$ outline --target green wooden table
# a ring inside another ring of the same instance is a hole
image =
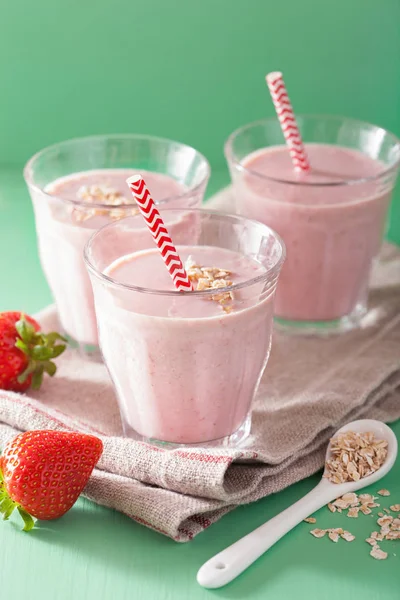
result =
[[[285,537],[234,582],[219,590],[204,590],[198,586],[195,579],[197,570],[208,558],[278,513],[310,490],[319,481],[316,475],[284,491],[249,506],[238,508],[187,544],[178,544],[130,520],[125,516],[81,499],[67,515],[60,520],[44,524],[29,534],[22,533],[17,522],[0,523],[0,584],[2,597],[17,600],[203,600],[211,598],[261,600],[268,598],[322,600],[398,600],[400,596],[400,549],[397,542],[381,544],[390,554],[386,561],[376,561],[369,556],[369,547],[364,540],[374,528],[374,521],[369,515],[351,519],[339,514],[332,514],[325,508],[316,514],[320,528],[344,526],[358,537],[353,543],[333,543],[326,539],[316,540],[308,532],[313,526],[303,523]],[[0,309],[23,309],[32,313],[52,301],[38,261],[32,210],[19,168],[2,168],[0,175]],[[365,490],[372,493],[381,487],[389,488],[392,497],[382,499],[382,506],[400,502],[400,458],[393,471],[377,486]],[[213,175],[208,193],[213,193],[227,181],[227,173],[221,171]],[[400,421],[392,427],[400,440]],[[400,234],[398,228],[392,227],[392,238]]]

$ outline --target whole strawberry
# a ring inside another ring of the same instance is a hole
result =
[[[52,361],[66,349],[65,340],[60,334],[53,332],[47,334],[41,333],[39,325],[34,319],[19,312],[1,312],[0,317],[0,389],[23,392],[31,386],[35,389],[39,389],[45,372],[52,377],[56,371],[56,364]]]
[[[99,438],[87,434],[42,430],[24,432],[7,444],[0,459],[0,512],[5,520],[17,509],[25,523],[24,531],[30,531],[34,525],[33,517],[42,520],[52,520],[60,517],[68,511],[75,503],[87,482],[102,453],[103,445]]]

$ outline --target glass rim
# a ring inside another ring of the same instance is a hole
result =
[[[26,163],[23,170],[23,175],[27,185],[37,192],[39,192],[49,199],[58,199],[74,206],[95,208],[111,210],[120,207],[118,206],[111,206],[105,203],[90,203],[90,205],[86,202],[67,198],[49,193],[41,186],[33,182],[34,163],[46,153],[57,148],[79,142],[87,142],[104,139],[116,139],[149,140],[169,144],[174,144],[194,151],[201,159],[205,166],[206,170],[205,174],[199,183],[183,192],[156,202],[158,206],[166,203],[193,195],[208,181],[211,173],[211,168],[209,162],[205,156],[193,147],[182,142],[148,134],[127,133],[125,134],[103,134],[73,138],[52,144],[43,148],[34,154]],[[120,206],[127,207],[127,208],[136,206],[136,202],[132,197],[132,201]],[[92,170],[102,170],[99,168]],[[139,173],[141,169],[136,170]]]
[[[269,176],[243,166],[241,162],[235,154],[233,150],[233,142],[242,133],[254,127],[274,122],[278,123],[277,117],[269,117],[248,123],[238,128],[231,133],[224,144],[225,155],[228,161],[232,162],[238,170],[256,177],[260,179],[277,183],[296,186],[311,187],[317,188],[336,187],[362,184],[375,181],[385,176],[398,168],[400,164],[400,139],[393,133],[377,125],[364,121],[338,115],[320,114],[298,114],[295,116],[302,119],[315,120],[325,120],[346,122],[354,124],[367,126],[370,128],[383,132],[393,140],[393,147],[397,146],[399,150],[397,160],[392,163],[389,167],[385,168],[378,174],[367,177],[353,179],[349,178],[338,181],[330,182],[314,182],[298,181],[290,179],[282,179]]]
[[[143,219],[142,215],[138,214],[121,219],[105,225],[93,233],[85,245],[83,253],[84,261],[89,272],[102,281],[117,288],[146,294],[176,297],[182,297],[190,295],[194,295],[197,297],[207,297],[216,294],[216,289],[186,291],[170,290],[162,290],[137,286],[130,284],[123,283],[105,274],[93,264],[89,255],[93,244],[96,238],[106,229],[117,228],[120,224],[132,219]],[[163,214],[168,212],[191,213],[197,213],[224,219],[233,222],[245,222],[250,223],[266,231],[275,238],[280,247],[280,255],[274,264],[263,273],[243,282],[217,289],[218,294],[238,290],[272,278],[280,272],[283,263],[286,257],[286,247],[281,237],[276,231],[259,221],[236,215],[228,214],[223,212],[201,208],[169,208],[163,210]],[[151,249],[156,248],[154,245]]]

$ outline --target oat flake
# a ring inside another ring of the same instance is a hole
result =
[[[370,537],[373,539],[380,541],[384,540],[383,539],[383,535],[379,532],[373,531],[375,532],[372,532]]]
[[[377,544],[377,540],[375,538],[369,537],[368,539],[367,537],[365,541],[372,546],[378,545]]]
[[[389,515],[385,515],[383,516],[382,516],[377,520],[377,524],[381,526],[381,527],[388,526],[392,523],[393,519],[393,517]]]
[[[363,504],[360,508],[361,512],[365,515],[371,514],[372,512],[371,507],[370,509],[367,505]]]
[[[229,287],[233,285],[233,282],[228,278],[232,275],[230,271],[216,267],[202,267],[195,262],[192,256],[189,256],[184,265],[190,281],[196,285],[196,291],[200,291],[212,289],[220,289]],[[230,313],[232,310],[233,293],[225,291],[211,295],[209,299],[218,302],[226,313]]]
[[[388,554],[379,548],[377,544],[376,546],[375,546],[371,549],[370,554],[372,557],[378,560],[383,560],[387,558]]]
[[[317,538],[321,538],[324,537],[327,531],[328,530],[316,529],[315,529],[310,531],[311,535],[312,535]]]
[[[72,208],[72,215],[76,222],[83,222],[95,216],[104,216],[108,217],[112,220],[117,220],[130,215],[135,215],[139,213],[137,206],[131,206],[133,200],[126,197],[116,190],[105,185],[99,184],[88,186],[82,186],[77,193],[77,197],[80,201],[84,202],[86,206],[77,206]],[[110,208],[90,207],[94,204],[100,204],[109,206]]]
[[[339,539],[339,535],[336,531],[332,530],[328,533],[329,540],[330,538],[333,542],[337,543]]]

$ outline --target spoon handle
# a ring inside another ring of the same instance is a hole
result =
[[[206,562],[198,571],[197,580],[201,586],[209,588],[218,588],[230,582],[240,574],[290,530],[311,514],[332,500],[332,490],[322,481],[303,498],[282,512],[225,549]]]

